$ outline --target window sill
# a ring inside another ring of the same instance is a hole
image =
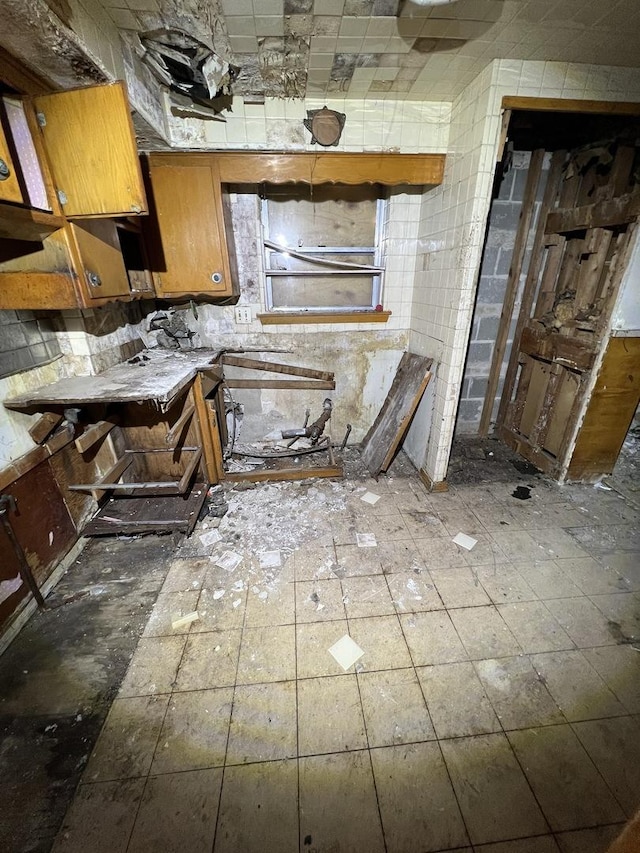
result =
[[[332,324],[355,323],[386,323],[391,315],[392,311],[356,311],[334,312],[316,312],[305,311],[301,312],[277,312],[257,314],[257,319],[264,325],[309,324]]]

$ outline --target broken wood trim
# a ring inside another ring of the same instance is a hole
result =
[[[41,444],[61,422],[63,419],[63,415],[53,412],[45,412],[28,430],[30,436],[36,444]]]
[[[424,469],[419,469],[418,474],[420,479],[427,488],[429,492],[433,492],[440,493],[449,491],[449,487],[446,480],[436,481],[433,480]]]
[[[225,353],[222,357],[223,365],[239,367],[256,370],[260,370],[297,376],[326,381],[334,381],[334,373],[326,371],[322,371],[304,367],[264,361],[239,356],[231,355]]]
[[[503,158],[508,135],[508,131],[512,113],[512,109],[504,109],[502,113],[501,126],[498,149],[496,158],[496,162],[500,163]]]
[[[302,312],[296,312],[260,313],[256,315],[258,320],[264,325],[314,324],[372,323],[386,323],[391,315],[392,311],[369,311],[321,312],[312,312],[308,311]]]
[[[194,402],[190,402],[185,407],[182,413],[178,419],[168,431],[165,437],[166,444],[172,446],[174,443],[175,439],[179,438],[182,433],[184,428],[194,415],[196,407]]]
[[[573,208],[552,211],[548,214],[545,227],[545,233],[563,233],[597,227],[601,228],[625,224],[632,222],[640,216],[640,192],[635,192],[589,205]]]
[[[520,280],[531,222],[533,218],[536,195],[541,175],[545,149],[536,149],[532,154],[521,208],[519,220],[506,288],[491,364],[478,432],[480,437],[486,437],[488,433],[503,360]]]
[[[502,107],[505,109],[529,111],[596,113],[615,115],[640,115],[640,103],[633,102],[611,101],[534,97],[514,96],[504,96],[502,100]]]
[[[518,367],[520,342],[526,325],[530,317],[538,287],[538,283],[543,264],[543,249],[546,244],[544,230],[540,225],[556,199],[562,182],[563,168],[566,157],[566,151],[560,150],[553,153],[551,161],[539,216],[537,229],[531,254],[530,264],[528,269],[508,363],[496,420],[497,424],[504,423]]]
[[[232,482],[240,482],[244,481],[255,482],[259,482],[285,480],[297,480],[311,478],[318,478],[343,477],[343,470],[342,466],[338,465],[314,468],[295,468],[266,470],[260,471],[226,472],[226,480]]]
[[[593,365],[596,353],[594,349],[584,342],[560,333],[554,330],[545,330],[527,326],[523,329],[518,351],[551,362],[557,362],[571,369],[581,371],[589,370]],[[505,380],[505,390],[507,385]]]
[[[335,390],[335,381],[307,380],[279,380],[257,379],[227,379],[224,384],[231,389],[293,389],[316,390]]]
[[[107,471],[101,481],[107,483],[118,481],[124,472],[133,462],[133,456],[126,453],[117,460],[111,468]],[[92,490],[92,495],[96,502],[100,500],[107,490],[105,489]],[[70,490],[79,491],[83,491],[73,486],[69,486]]]
[[[75,439],[75,445],[78,452],[83,453],[94,445],[110,432],[116,426],[120,423],[120,419],[116,415],[109,418],[98,422],[84,430],[82,434]]]
[[[193,457],[187,466],[183,475],[178,483],[178,494],[182,495],[185,494],[188,489],[191,480],[202,457],[202,450],[200,447],[193,455]]]

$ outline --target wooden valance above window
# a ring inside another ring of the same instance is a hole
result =
[[[246,152],[204,152],[179,154],[173,152],[167,156],[171,158],[171,165],[175,165],[178,155],[184,165],[196,165],[198,161],[215,159],[219,173],[219,181],[226,184],[293,183],[317,184],[330,183],[353,185],[370,183],[393,186],[400,185],[419,185],[434,186],[442,183],[445,159],[445,154],[350,153],[326,152],[313,153],[299,152],[260,153]],[[154,153],[154,162],[160,164],[164,154]]]

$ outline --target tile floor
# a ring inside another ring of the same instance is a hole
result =
[[[457,486],[445,494],[428,494],[416,476],[261,487],[236,495],[238,510],[220,524],[221,542],[205,548],[197,530],[177,553],[54,846],[55,853],[138,853],[142,851],[343,852],[602,853],[640,801],[640,538],[637,511],[617,494],[586,487],[558,487],[536,477],[529,501],[512,497],[515,483]],[[346,673],[327,650],[347,633],[365,652]],[[224,550],[241,552],[244,561],[232,574],[214,564]],[[280,505],[303,498],[314,519],[310,527]],[[278,525],[260,516],[263,495],[274,495]],[[470,552],[451,542],[460,530],[479,540]],[[173,620],[196,610],[198,621],[173,629]],[[357,534],[372,533],[377,545],[360,548]],[[360,499],[367,489],[381,496],[373,507]],[[304,540],[291,545],[301,525]]]

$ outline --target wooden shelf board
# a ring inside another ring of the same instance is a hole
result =
[[[263,325],[312,324],[372,323],[386,323],[391,315],[392,311],[373,311],[318,312],[303,311],[305,312],[260,313],[256,315]]]

